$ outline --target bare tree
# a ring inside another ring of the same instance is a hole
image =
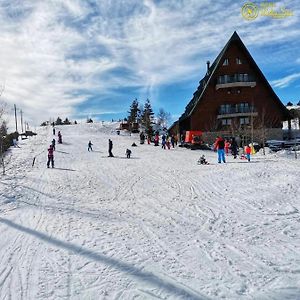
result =
[[[258,129],[258,138],[261,142],[263,150],[263,154],[265,155],[265,147],[268,135],[271,128],[277,128],[278,124],[281,123],[279,117],[275,116],[272,114],[268,113],[266,107],[263,107],[261,112],[260,117],[256,118],[254,126]]]
[[[165,128],[167,128],[169,123],[171,119],[171,117],[170,113],[166,112],[163,108],[160,108],[158,113],[157,116],[157,124]]]

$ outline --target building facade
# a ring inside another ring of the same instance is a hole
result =
[[[185,111],[179,119],[175,126],[171,127],[171,133],[183,134],[188,130],[200,130],[204,132],[203,137],[204,141],[210,143],[214,140],[217,135],[222,135],[225,137],[235,137],[246,143],[251,141],[260,142],[267,139],[282,139],[282,122],[289,119],[289,112],[277,96],[241,40],[236,32],[234,33],[211,66],[207,61],[207,72],[204,77],[199,83],[199,85],[191,100],[186,107]]]

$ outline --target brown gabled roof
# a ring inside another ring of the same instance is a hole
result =
[[[193,112],[198,103],[200,102],[205,91],[213,75],[220,63],[226,51],[233,42],[238,42],[239,44],[245,52],[248,57],[263,79],[279,105],[283,111],[286,118],[288,118],[289,114],[286,108],[280,100],[259,68],[253,58],[244,44],[240,38],[235,30],[233,34],[208,70],[205,76],[200,81],[197,90],[193,95],[193,97],[190,101],[186,107],[184,112],[179,119],[179,121],[182,121],[190,116]]]

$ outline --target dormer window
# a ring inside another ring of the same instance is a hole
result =
[[[227,58],[225,58],[223,64],[223,66],[225,66],[229,65],[229,59]]]
[[[236,58],[236,64],[242,64],[242,60],[240,58]]]

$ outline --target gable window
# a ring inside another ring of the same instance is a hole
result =
[[[223,64],[223,66],[225,66],[229,65],[229,59],[227,58],[225,58]]]
[[[242,60],[240,58],[236,58],[236,64],[242,64]]]

